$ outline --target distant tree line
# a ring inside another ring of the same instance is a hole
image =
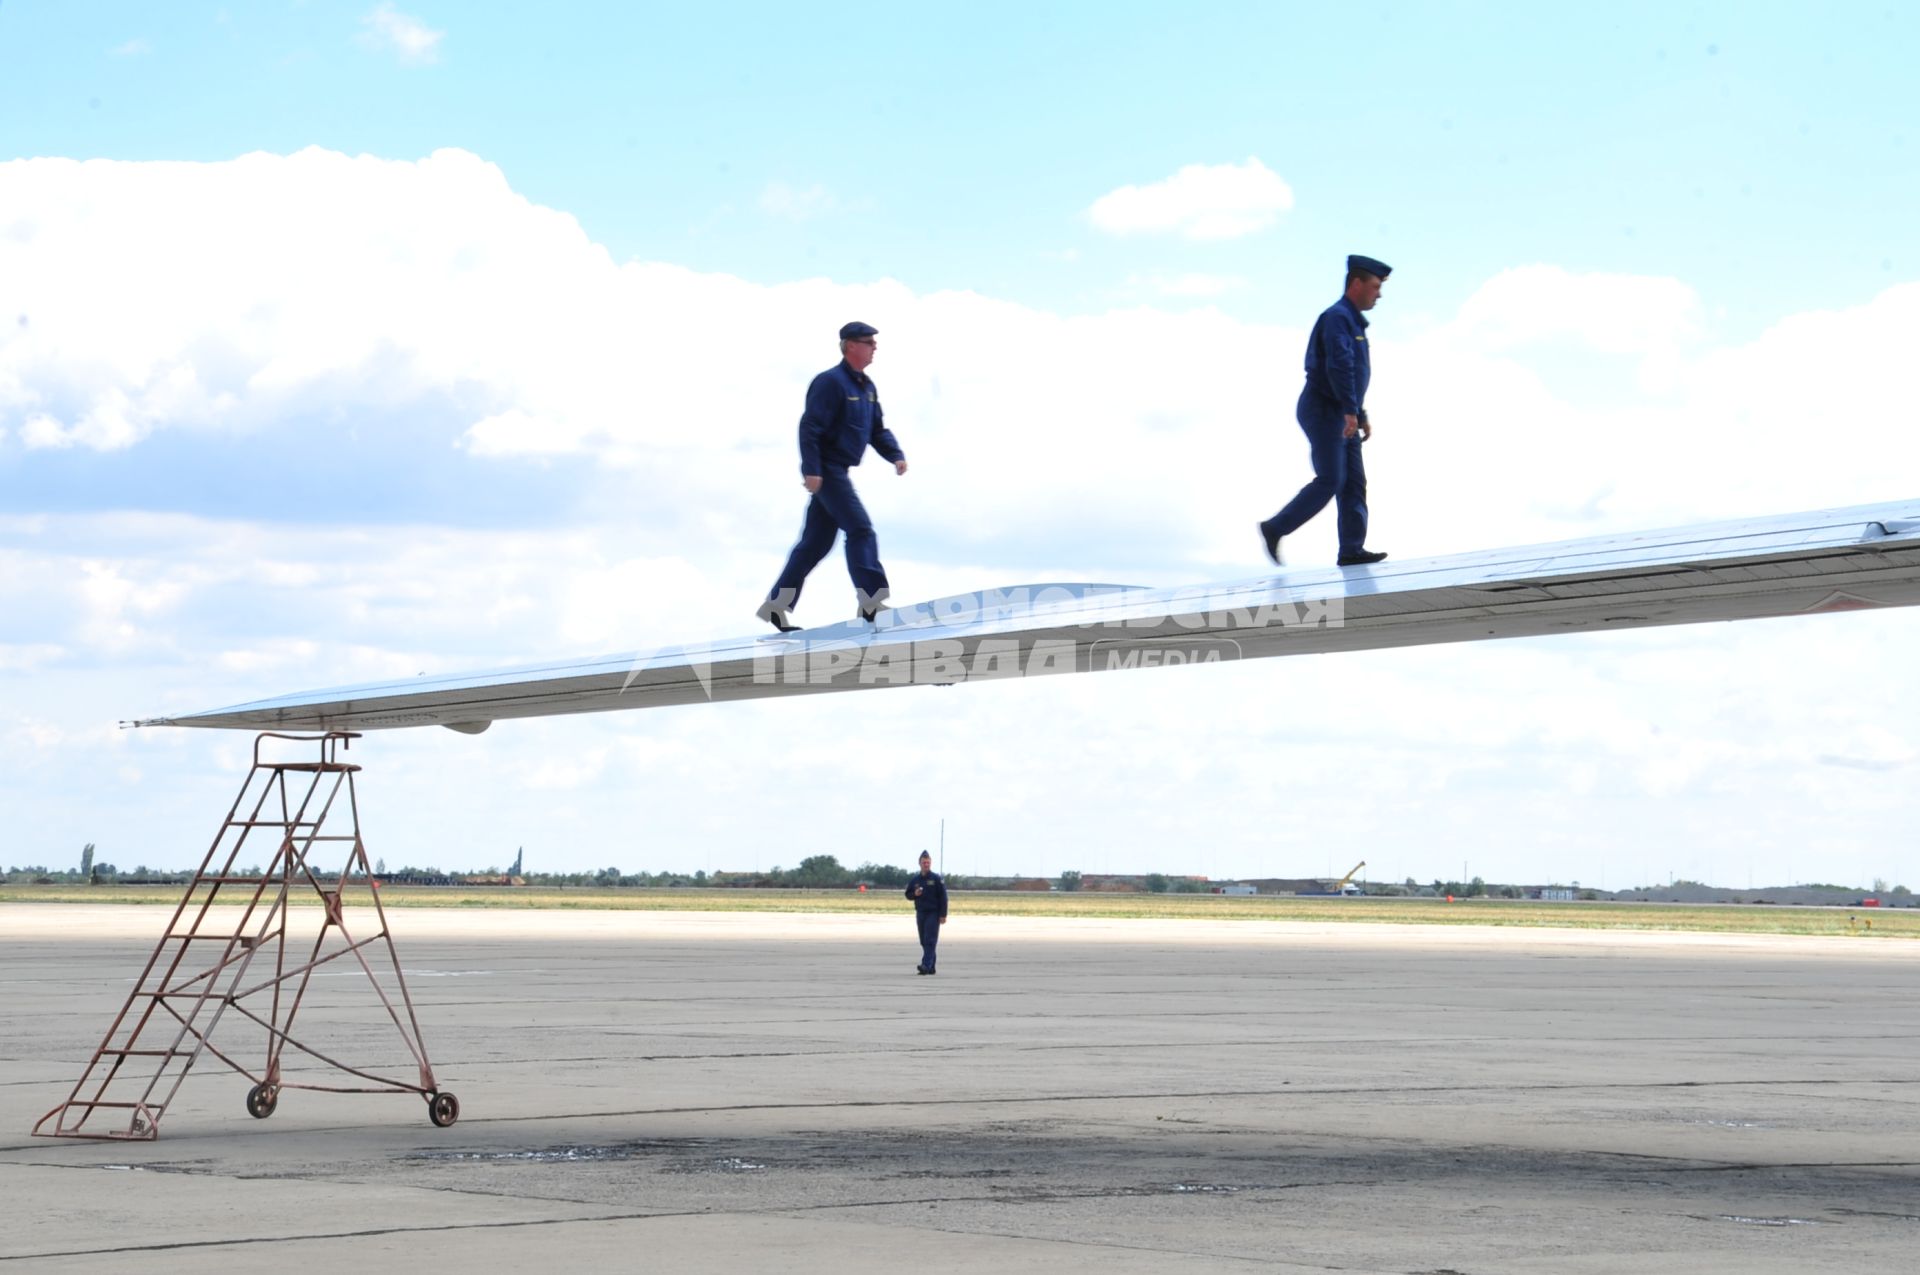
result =
[[[809,855],[793,868],[777,866],[764,871],[626,872],[616,866],[573,872],[521,872],[525,853],[519,852],[507,872],[493,866],[477,871],[404,866],[389,871],[384,860],[374,860],[374,877],[400,884],[441,885],[521,884],[551,888],[793,888],[812,889],[903,888],[915,870],[906,866],[865,862],[849,869],[832,854]],[[0,869],[0,884],[186,884],[193,873],[138,865],[126,871],[96,857],[96,845],[89,843],[82,849],[77,870],[32,865]],[[1409,876],[1403,884],[1375,883],[1365,888],[1369,895],[1521,899],[1538,892],[1515,885],[1490,885],[1477,876],[1466,882],[1436,879],[1424,887]],[[945,874],[951,888],[980,890],[1033,889],[1072,892],[1089,888],[1079,870],[1065,870],[1056,879]],[[1119,881],[1151,893],[1207,893],[1220,883],[1154,872],[1132,877],[1102,877],[1095,888],[1110,889]],[[1658,894],[1684,888],[1709,890],[1700,883],[1680,878],[1664,886],[1649,886],[1608,895],[1574,885],[1575,897],[1584,900]],[[1914,897],[1907,887],[1875,879],[1872,893],[1908,906]],[[1821,884],[1795,886],[1796,890],[1860,895],[1858,887]],[[323,880],[338,877],[338,869],[311,865],[312,874]],[[234,868],[230,876],[259,877],[261,867]]]
[[[10,867],[0,871],[0,884],[186,884],[193,874],[188,871],[150,868],[144,865],[122,870],[110,862],[89,860],[81,870],[55,869],[37,865]],[[259,875],[259,869],[254,867],[250,874]]]
[[[465,884],[472,880],[524,881],[527,885],[554,887],[687,887],[742,886],[809,888],[856,888],[860,885],[903,888],[913,871],[893,864],[863,863],[853,868],[843,867],[834,855],[816,855],[803,859],[797,867],[748,872],[627,872],[616,866],[573,872],[503,872],[493,865],[480,870],[444,870],[436,866],[402,866],[389,871],[382,860],[373,866],[376,878],[439,884]],[[192,877],[192,871],[149,868],[143,864],[126,870],[95,858],[91,843],[84,849],[79,870],[26,865],[0,870],[0,882],[11,884],[186,884]],[[235,867],[229,876],[259,877],[261,867]],[[313,865],[310,870],[321,879],[338,876],[339,869]],[[965,879],[949,877],[958,885]]]
[[[866,862],[852,868],[844,867],[834,855],[818,855],[805,858],[797,867],[749,871],[629,872],[615,866],[572,872],[540,872],[502,873],[493,866],[477,872],[445,872],[436,867],[403,866],[389,873],[375,873],[395,880],[461,883],[468,878],[510,877],[531,886],[554,888],[580,887],[691,888],[736,887],[779,888],[856,889],[861,885],[903,888],[913,872],[903,866]]]

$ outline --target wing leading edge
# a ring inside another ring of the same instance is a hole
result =
[[[1914,605],[1920,602],[1920,500],[1342,569],[1295,569],[1241,582],[1167,589],[1091,584],[1037,584],[952,597],[883,612],[874,626],[853,622],[758,639],[749,637],[504,669],[306,692],[205,712],[141,720],[132,724],[259,730],[371,730],[435,724],[475,734],[496,720],[877,688],[1225,662],[1232,660]]]

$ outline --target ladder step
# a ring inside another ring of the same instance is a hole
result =
[[[189,1051],[167,1049],[159,1050],[124,1048],[103,1046],[99,1053],[105,1055],[109,1054],[124,1057],[148,1057],[169,1058],[182,1056]]]
[[[238,946],[243,950],[251,950],[266,945],[279,935],[277,931],[264,936],[211,934],[167,934],[162,941],[178,941],[184,944],[196,941],[221,942]],[[172,996],[179,993],[166,993]]]
[[[197,1000],[201,999],[199,990],[148,991],[144,990],[135,990],[129,997],[153,999],[165,998],[183,1000]],[[210,993],[206,999],[210,1001],[218,1001],[224,998],[217,993]]]
[[[103,1110],[138,1110],[142,1105],[157,1117],[165,1112],[165,1103],[151,1101],[143,1103],[125,1100],[111,1101],[74,1098],[64,1104],[65,1109],[90,1111]]]
[[[63,1106],[69,1109],[83,1108],[90,1109],[112,1109],[131,1110],[143,1105],[157,1114],[165,1110],[165,1103],[150,1101],[143,1104],[124,1100],[117,1101],[81,1099],[76,1097],[68,1100]]]
[[[245,820],[229,819],[225,825],[229,827],[315,827],[319,826],[318,821],[306,820]]]

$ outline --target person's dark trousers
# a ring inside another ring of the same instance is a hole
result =
[[[1344,555],[1364,550],[1367,529],[1366,482],[1360,437],[1343,438],[1344,417],[1337,409],[1309,391],[1303,394],[1296,417],[1309,442],[1314,476],[1289,503],[1263,525],[1281,538],[1293,534],[1333,500],[1337,503],[1339,553]]]
[[[850,577],[863,602],[884,600],[889,591],[887,578],[878,557],[877,537],[870,519],[844,467],[827,466],[822,476],[822,485],[809,502],[802,533],[768,598],[789,609],[796,605],[807,576],[831,550],[836,534],[845,532],[845,553]]]
[[[920,968],[931,973],[935,968],[936,950],[940,929],[940,919],[937,912],[921,911],[916,914],[919,936],[923,951]]]

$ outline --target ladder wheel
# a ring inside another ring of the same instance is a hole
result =
[[[257,1119],[265,1119],[273,1114],[277,1106],[277,1089],[265,1083],[254,1085],[249,1091],[246,1098],[246,1107],[250,1115]]]
[[[453,1125],[458,1119],[460,1109],[458,1099],[451,1092],[439,1092],[429,1097],[429,1118],[435,1126],[445,1128]]]

